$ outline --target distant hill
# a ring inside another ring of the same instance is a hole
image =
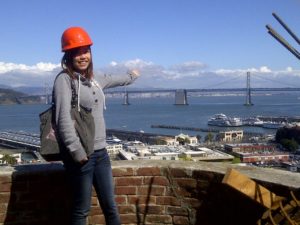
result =
[[[4,88],[0,88],[0,104],[39,104],[43,102],[43,101],[40,97],[36,96],[28,96],[27,94],[10,89]]]
[[[34,87],[26,86],[22,86],[20,87],[10,88],[16,91],[24,93],[30,95],[44,95],[45,93],[45,87]],[[52,87],[49,87],[48,93],[52,91]]]

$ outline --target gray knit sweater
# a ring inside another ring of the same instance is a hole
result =
[[[80,103],[84,107],[92,109],[92,113],[95,123],[95,133],[94,150],[101,149],[106,147],[106,127],[103,112],[105,105],[105,97],[102,89],[131,84],[136,78],[129,75],[119,76],[103,75],[97,79],[99,86],[96,85],[88,80],[80,79],[80,86],[78,80],[75,80],[76,88]],[[61,140],[65,145],[73,158],[75,162],[79,162],[88,156],[82,146],[74,128],[74,122],[72,121],[70,112],[71,108],[72,91],[71,88],[71,77],[65,73],[60,73],[57,77],[54,84],[54,103],[56,107],[56,123]]]

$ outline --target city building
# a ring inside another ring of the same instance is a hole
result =
[[[289,161],[291,155],[287,152],[281,152],[275,144],[261,143],[241,143],[239,144],[227,144],[224,146],[225,150],[226,151],[234,155],[239,158],[240,158],[241,162],[246,163],[259,163],[263,164],[269,162],[284,162]]]
[[[218,137],[219,140],[218,141],[226,142],[230,142],[241,141],[243,138],[243,130],[233,130],[229,131],[220,131]]]
[[[186,158],[188,158],[194,161],[215,161],[213,162],[220,161],[232,161],[234,157],[233,156],[226,153],[220,151],[214,150],[204,147],[199,147],[195,150],[191,150],[185,151],[181,154],[181,157]]]
[[[253,153],[270,151],[271,152],[275,151],[279,151],[278,147],[274,144],[264,143],[240,143],[236,144],[225,144],[224,147],[225,151],[229,152],[230,153],[240,152],[249,153]]]
[[[260,163],[262,164],[274,162],[280,162],[280,163],[284,162],[288,162],[290,157],[289,153],[282,152],[256,153],[245,153],[241,152],[239,153],[235,153],[236,156],[239,157],[242,163]]]

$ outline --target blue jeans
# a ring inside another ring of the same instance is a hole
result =
[[[71,221],[71,225],[86,225],[86,219],[90,210],[91,203],[92,185],[95,188],[99,202],[106,220],[106,224],[113,225],[121,225],[120,221],[117,208],[115,201],[114,194],[114,186],[112,173],[110,159],[106,149],[96,151],[90,155],[89,159],[84,165],[80,165],[73,162],[69,157],[64,160],[64,165],[68,174],[70,178],[72,190],[72,204]]]

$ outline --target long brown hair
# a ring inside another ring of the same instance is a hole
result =
[[[61,60],[61,66],[64,72],[65,72],[73,79],[77,79],[75,75],[74,74],[75,70],[73,64],[73,59],[77,52],[78,48],[74,48],[76,49],[71,49],[65,52]],[[91,60],[89,65],[84,75],[87,79],[91,79],[93,76],[93,67],[92,56],[92,52],[91,54]]]

